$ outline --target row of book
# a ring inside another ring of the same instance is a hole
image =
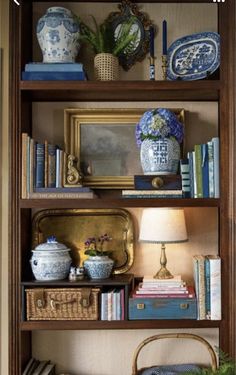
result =
[[[57,146],[48,142],[47,140],[43,143],[37,142],[26,133],[22,133],[22,199],[41,199],[74,198],[92,198],[95,196],[92,190],[88,187],[64,187],[64,167],[66,164],[66,153]]]
[[[125,303],[124,298],[124,290],[123,288],[119,289],[115,288],[105,292],[105,291],[101,293],[101,320],[106,320],[110,321],[115,320],[123,320],[125,319],[125,315],[124,313],[125,309],[124,307]]]
[[[39,361],[32,357],[28,362],[22,374],[23,375],[55,375],[55,364],[52,363],[48,360]]]
[[[182,179],[182,185],[183,193],[185,197],[197,198],[220,198],[219,173],[219,137],[215,137],[205,144],[198,144],[194,146],[194,150],[187,153],[187,159],[182,159],[180,163],[180,168]]]
[[[215,255],[197,255],[193,257],[194,279],[195,285],[195,289],[198,302],[198,319],[201,320],[209,319],[212,320],[221,320],[221,260],[219,256]]]
[[[193,286],[187,286],[186,283],[182,279],[180,275],[176,275],[171,279],[156,279],[151,276],[144,276],[143,280],[137,286],[131,296],[133,298],[158,298],[156,299],[163,298],[195,298],[195,292]]]
[[[23,72],[22,73],[22,80],[30,80],[53,81],[57,80],[76,81],[83,81],[87,80],[87,76],[82,63],[52,63],[34,62],[31,63],[27,63]]]

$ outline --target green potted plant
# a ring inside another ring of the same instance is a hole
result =
[[[104,247],[105,242],[111,241],[112,239],[108,234],[104,234],[99,237],[89,237],[85,242],[85,254],[90,256],[84,262],[84,267],[86,272],[91,279],[105,279],[110,277],[114,263],[114,261],[108,257],[109,251],[105,250]]]
[[[84,22],[80,21],[80,40],[90,45],[95,53],[94,63],[95,77],[98,80],[117,80],[119,76],[119,55],[122,53],[134,43],[137,37],[137,32],[132,32],[131,29],[134,23],[135,18],[132,15],[129,20],[119,25],[119,30],[115,33],[110,22],[106,19],[102,24],[98,25],[96,19],[92,16],[95,28],[95,30],[85,24]]]
[[[221,350],[217,350],[219,351],[219,365],[217,369],[215,370],[209,367],[210,368],[199,368],[198,370],[194,371],[189,371],[185,372],[185,374],[190,375],[235,375],[236,373],[236,365],[235,361],[228,356],[229,355],[225,353]]]

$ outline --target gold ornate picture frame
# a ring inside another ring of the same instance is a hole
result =
[[[82,171],[83,177],[83,185],[93,188],[116,188],[120,189],[127,188],[132,188],[134,185],[134,175],[138,175],[143,174],[140,162],[140,150],[136,144],[135,131],[136,125],[143,114],[147,109],[142,108],[136,109],[69,109],[64,110],[64,132],[65,152],[76,157],[78,170]],[[171,109],[179,116],[180,121],[184,123],[184,109]]]

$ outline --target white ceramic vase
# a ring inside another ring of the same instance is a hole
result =
[[[67,63],[74,62],[79,50],[79,43],[78,38],[80,33],[79,22],[70,10],[62,7],[52,7],[47,9],[46,14],[39,19],[37,25],[37,36],[40,47],[42,51],[44,63],[56,62],[57,63]]]

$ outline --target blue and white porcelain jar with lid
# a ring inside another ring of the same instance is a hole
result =
[[[32,251],[33,254],[30,261],[31,267],[35,278],[39,281],[43,281],[62,280],[68,277],[69,272],[72,261],[69,253],[70,249],[63,244],[59,243],[54,236],[52,236],[47,238],[47,242],[39,245]]]
[[[79,40],[80,31],[79,22],[75,15],[70,10],[63,7],[51,7],[47,9],[46,14],[39,19],[37,25],[37,36],[39,44],[43,54],[43,63],[74,63],[80,47]]]

